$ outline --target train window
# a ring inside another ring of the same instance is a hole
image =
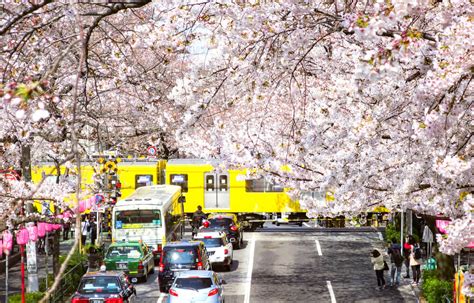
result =
[[[205,182],[206,191],[214,191],[215,189],[215,179],[214,175],[206,175],[205,180],[206,184]]]
[[[181,186],[182,190],[182,192],[188,192],[188,175],[186,174],[170,174],[170,184],[173,185],[177,185]]]
[[[220,175],[219,178],[219,190],[222,191],[227,191],[228,189],[228,176],[226,175]]]
[[[153,175],[135,175],[135,189],[140,188],[138,187],[148,186],[153,184]]]
[[[279,185],[272,184],[272,183],[267,181],[263,178],[259,178],[261,179],[254,179],[246,180],[246,192],[283,192],[284,190],[283,186]]]

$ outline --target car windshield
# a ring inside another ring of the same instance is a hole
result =
[[[198,238],[197,240],[204,242],[205,246],[209,248],[215,247],[219,247],[224,245],[222,239],[223,238]]]
[[[84,277],[81,281],[78,291],[81,294],[90,294],[94,293],[109,294],[113,294],[120,293],[121,290],[118,279],[117,277],[109,276],[99,276],[95,277]]]
[[[204,289],[209,288],[212,286],[212,282],[211,278],[190,277],[192,278],[177,278],[174,287],[179,288],[190,288],[198,290],[199,289]]]
[[[226,228],[226,229],[231,225],[233,224],[233,220],[229,218],[213,218],[208,220],[210,223],[210,227],[213,228]]]
[[[131,258],[140,258],[141,254],[140,250],[138,246],[110,246],[108,250],[106,256],[106,258],[124,257]]]
[[[173,264],[186,264],[193,263],[197,262],[197,257],[194,248],[190,247],[188,248],[171,248],[165,249],[164,256],[164,263]]]

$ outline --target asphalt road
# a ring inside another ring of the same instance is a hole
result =
[[[225,303],[325,302],[372,302],[417,302],[411,287],[406,280],[401,287],[396,289],[377,290],[375,274],[369,259],[369,253],[375,247],[381,248],[383,244],[377,232],[328,232],[323,229],[293,226],[276,226],[269,224],[261,231],[244,233],[245,247],[234,251],[234,264],[230,273],[217,270],[226,282],[225,289]],[[156,303],[167,302],[167,296],[159,293],[156,273],[146,283],[136,284],[138,302],[143,303],[151,302]]]

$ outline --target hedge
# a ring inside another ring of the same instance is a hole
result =
[[[445,297],[446,298],[452,301],[453,282],[451,281],[442,280],[438,278],[438,274],[436,270],[423,270],[423,282],[421,285],[422,294],[429,303],[446,303]]]
[[[42,298],[44,294],[41,292],[30,292],[32,293],[27,293],[25,294],[25,298],[27,303],[32,303],[39,302]],[[10,303],[21,303],[21,294],[14,294],[16,295],[9,296],[8,301]]]

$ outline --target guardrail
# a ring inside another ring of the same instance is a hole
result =
[[[76,289],[79,283],[81,278],[87,271],[87,267],[85,263],[79,263],[68,270],[63,276],[61,280],[58,288],[51,297],[49,303],[56,303],[69,302],[69,299]]]

